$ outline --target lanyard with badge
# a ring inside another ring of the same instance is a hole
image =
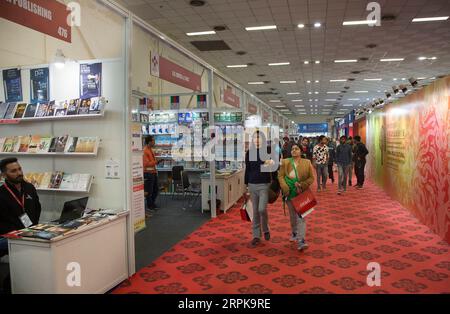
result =
[[[9,187],[7,184],[4,184],[4,186],[15,200],[21,207],[23,211],[23,213],[19,218],[24,226],[26,228],[27,228],[33,225],[32,221],[31,220],[25,211],[25,195],[23,192],[22,199],[23,200],[19,200],[19,199],[15,194]]]

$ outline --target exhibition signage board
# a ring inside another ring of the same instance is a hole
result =
[[[31,103],[34,104],[46,102],[49,102],[49,68],[30,69],[30,95]]]
[[[83,99],[96,97],[100,97],[102,93],[101,94],[102,76],[102,63],[97,63],[93,64],[80,64],[80,98]]]
[[[170,106],[172,110],[176,109],[180,109],[180,97],[178,96],[171,96],[170,99]]]
[[[68,16],[72,12],[68,10],[67,6],[55,0],[0,0],[0,17],[48,35],[69,43],[71,43],[71,27],[68,23]]]
[[[3,80],[5,95],[6,102],[19,102],[23,101],[22,88],[21,77],[21,73],[20,69],[8,69],[3,71]]]
[[[240,106],[240,98],[237,96],[233,94],[232,89],[228,88],[224,91],[223,101],[228,104],[234,107],[239,108]]]
[[[327,133],[328,131],[328,124],[326,123],[316,123],[314,124],[299,124],[298,127],[298,132],[301,133]]]
[[[151,75],[155,76],[172,83],[186,88],[191,90],[201,92],[201,76],[180,66],[169,60],[157,54],[151,53]]]
[[[141,155],[137,156],[133,156],[132,161],[132,172],[133,184],[132,199],[134,227],[135,232],[138,232],[146,227],[145,220],[145,200],[144,189],[143,166],[143,159]]]
[[[248,113],[255,114],[257,114],[257,106],[253,104],[249,103],[248,102],[247,109]]]
[[[197,108],[202,109],[207,108],[207,95],[197,95]]]

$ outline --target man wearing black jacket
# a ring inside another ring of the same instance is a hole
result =
[[[369,153],[365,145],[361,141],[361,137],[359,136],[355,136],[354,139],[355,145],[354,152],[355,172],[357,179],[357,183],[356,188],[358,189],[362,189],[363,187],[364,182],[365,178],[365,175],[364,170],[365,172],[366,158],[367,154]]]
[[[3,235],[12,231],[22,229],[39,223],[41,208],[38,195],[33,185],[25,181],[22,169],[16,158],[8,158],[0,161],[0,168],[2,176],[5,178],[5,183],[0,187],[0,250],[7,250],[7,240],[1,237]]]

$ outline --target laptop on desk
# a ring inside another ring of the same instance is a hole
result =
[[[64,206],[59,219],[55,221],[52,221],[52,222],[60,224],[73,220],[77,219],[82,217],[87,206],[88,201],[89,197],[86,197],[82,198],[70,201],[64,203]]]

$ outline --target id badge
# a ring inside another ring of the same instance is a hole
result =
[[[27,228],[33,225],[32,221],[31,220],[27,214],[26,213],[21,216],[20,215],[20,219],[25,228]]]

